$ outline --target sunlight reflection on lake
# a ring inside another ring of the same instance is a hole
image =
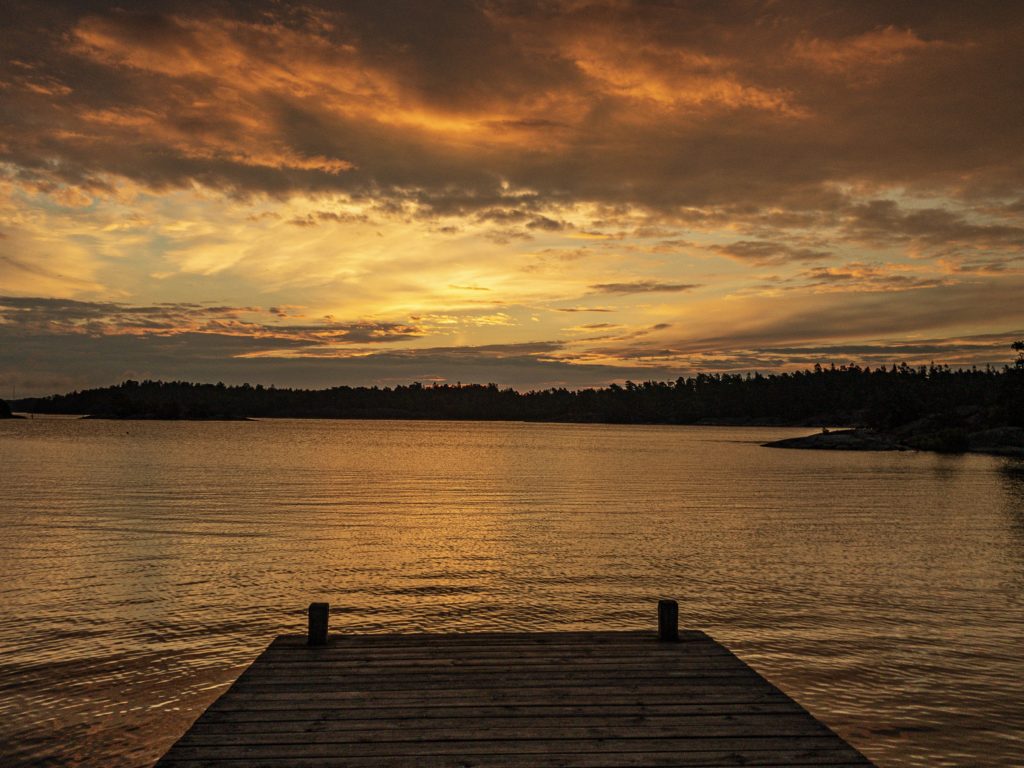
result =
[[[990,457],[768,450],[758,443],[808,430],[498,423],[273,421],[218,423],[111,422],[39,418],[0,423],[4,582],[0,583],[0,757],[3,766],[52,765],[145,766],[153,762],[277,633],[304,631],[304,607],[315,598],[332,602],[335,631],[463,631],[652,628],[657,597],[679,598],[681,625],[709,631],[882,766],[1019,765],[1024,746],[1024,611],[1024,463]]]

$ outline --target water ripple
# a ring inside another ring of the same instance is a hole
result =
[[[464,631],[649,628],[658,596],[677,597],[683,624],[708,630],[883,766],[1019,765],[1024,746],[1024,611],[1024,467],[1018,462],[980,457],[789,452],[760,449],[759,443],[792,430],[413,422],[139,423],[122,423],[38,419],[0,424],[4,582],[0,583],[0,765],[149,766],[277,633],[304,631],[304,606],[313,599],[330,599],[335,630],[353,632]]]

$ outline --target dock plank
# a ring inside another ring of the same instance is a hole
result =
[[[318,768],[418,766],[424,768],[520,766],[587,768],[643,766],[870,766],[862,755],[724,647],[702,632],[682,631],[676,643],[640,632],[502,633],[450,635],[358,635],[334,637],[324,646],[309,647],[302,636],[278,637],[157,764],[158,768],[209,768],[231,766]]]
[[[417,711],[404,717],[367,717],[362,712],[349,710],[347,718],[325,717],[297,720],[279,718],[271,721],[241,722],[206,718],[194,728],[192,732],[254,733],[382,729],[387,728],[405,728],[419,722],[427,723],[431,729],[454,728],[469,730],[485,727],[491,731],[519,727],[530,720],[519,714],[487,715],[468,709],[456,716],[438,717]],[[567,715],[548,715],[542,719],[544,729],[579,727],[598,723],[603,727],[628,727],[638,729],[657,727],[671,733],[677,733],[689,729],[759,725],[786,726],[789,717],[799,724],[807,723],[804,714],[797,709],[768,712],[739,712],[711,714],[609,714],[604,712]]]

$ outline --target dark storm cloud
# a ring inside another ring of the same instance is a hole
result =
[[[667,209],[724,205],[749,210],[813,211],[837,195],[835,182],[887,184],[970,197],[1019,192],[1024,161],[1017,150],[1024,139],[1016,74],[1024,69],[1024,19],[1009,3],[734,3],[695,5],[620,3],[347,3],[285,7],[275,3],[5,4],[0,151],[14,178],[46,188],[65,183],[101,192],[120,176],[157,189],[200,183],[241,194],[332,191],[411,201],[443,212],[505,205],[504,180],[542,203],[592,201]],[[901,225],[912,229],[944,224],[917,213]],[[866,210],[866,228],[877,212]]]

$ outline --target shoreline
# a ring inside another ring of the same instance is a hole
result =
[[[208,417],[180,416],[167,417],[152,414],[118,415],[21,411],[13,418],[30,419],[36,417],[86,420],[135,421],[246,421],[253,422],[279,420],[352,421],[464,422],[635,426],[677,426],[803,429],[853,429],[845,419],[816,419],[786,420],[769,417],[761,418],[712,418],[686,422],[670,421],[622,421],[583,419],[553,419],[458,417],[446,417],[442,415],[386,415],[376,416],[364,414],[345,416],[276,415],[270,416],[212,416]]]
[[[782,429],[820,429],[812,434],[784,438],[761,443],[761,447],[801,450],[901,452],[913,451],[946,454],[974,454],[1016,458],[1024,458],[1024,428],[1003,426],[971,431],[938,427],[930,420],[905,426],[889,432],[848,426],[841,421],[824,419],[787,421],[775,418],[738,418],[704,419],[693,422],[643,422],[529,419],[474,419],[406,416],[370,417],[364,415],[340,417],[286,416],[251,417],[247,416],[167,417],[150,414],[123,416],[91,414],[61,414],[34,412],[12,413],[11,418],[26,420],[39,416],[45,418],[109,421],[172,422],[254,422],[280,420],[351,421],[463,422],[578,425],[708,427]]]
[[[999,427],[971,432],[957,430],[923,431],[906,430],[892,434],[857,428],[831,431],[827,430],[807,436],[782,439],[763,443],[761,447],[803,450],[861,451],[917,451],[948,454],[975,454],[1024,458],[1024,428],[1012,427]]]

